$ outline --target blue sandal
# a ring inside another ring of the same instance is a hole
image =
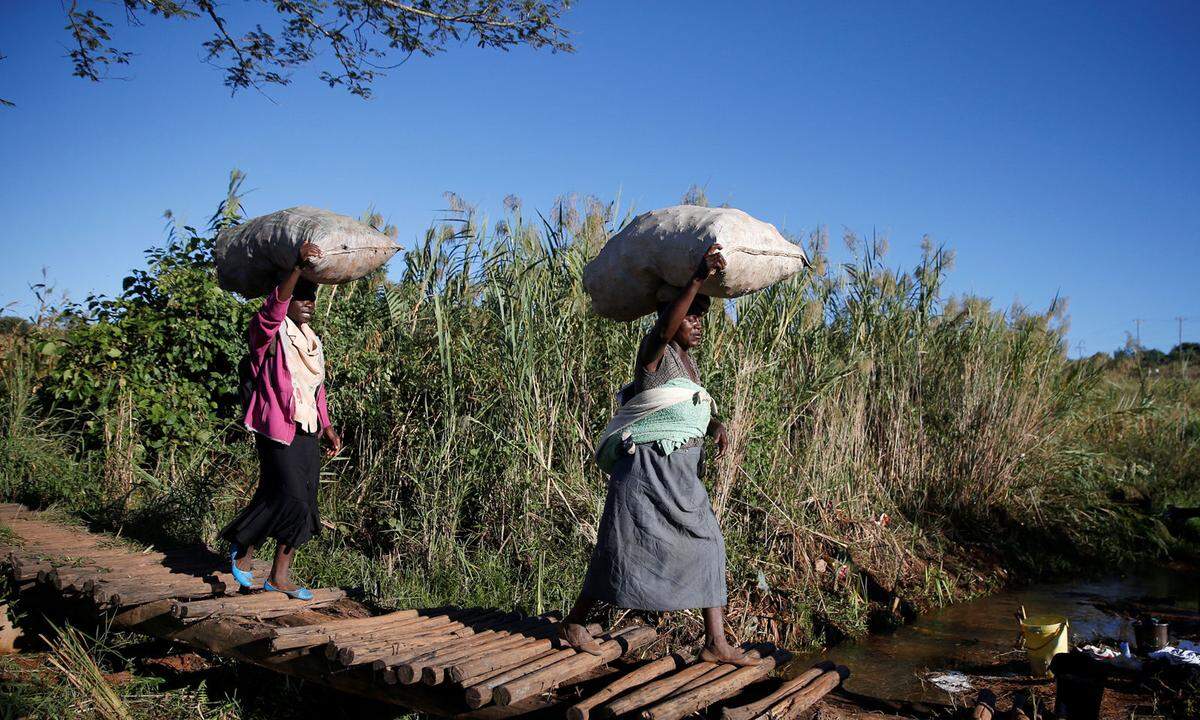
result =
[[[272,585],[269,581],[264,581],[263,590],[281,592],[293,599],[302,600],[311,600],[313,597],[311,591],[306,588],[301,587],[294,590],[283,590]]]
[[[249,589],[253,586],[254,580],[252,572],[240,570],[237,565],[237,561],[238,546],[234,545],[231,548],[230,558],[231,564],[231,573],[239,585],[243,588]]]

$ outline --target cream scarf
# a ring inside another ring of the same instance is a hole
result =
[[[293,419],[305,432],[314,433],[319,429],[319,417],[316,401],[316,394],[325,377],[325,367],[322,342],[308,324],[298,326],[289,318],[285,318],[284,331],[286,342],[281,343],[285,354],[285,358],[291,377],[295,412]]]

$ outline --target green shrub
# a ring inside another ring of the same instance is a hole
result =
[[[731,429],[731,454],[709,465],[705,480],[727,536],[735,627],[746,634],[777,631],[793,638],[857,633],[897,595],[912,609],[985,590],[1001,580],[1000,565],[1036,572],[1163,551],[1171,542],[1156,519],[1108,499],[1132,471],[1153,497],[1196,497],[1196,384],[1141,393],[1109,384],[1102,363],[1067,359],[1061,303],[1042,313],[996,310],[980,298],[946,298],[941,287],[952,256],[926,241],[919,264],[908,273],[886,268],[884,246],[847,237],[854,261],[831,268],[823,232],[806,239],[814,269],[801,277],[725,304],[710,314],[700,360],[704,377]],[[567,606],[577,591],[602,508],[605,480],[591,460],[595,435],[614,411],[613,393],[631,377],[634,348],[646,324],[617,325],[590,315],[581,270],[623,218],[614,205],[560,201],[549,221],[526,222],[517,201],[494,228],[454,197],[455,217],[432,229],[405,255],[397,282],[378,275],[321,292],[315,324],[326,344],[332,414],[349,444],[346,456],[325,465],[321,499],[327,531],[297,566],[311,581],[358,585],[382,601],[399,604],[482,603],[540,609]],[[257,473],[250,442],[239,426],[234,382],[246,322],[258,303],[244,303],[217,289],[211,267],[211,237],[240,213],[238,175],[208,231],[172,234],[114,300],[97,298],[52,322],[37,324],[13,346],[40,359],[31,382],[7,392],[11,431],[0,459],[9,498],[47,474],[62,487],[41,487],[33,496],[80,506],[78,477],[92,477],[91,501],[119,508],[105,517],[134,531],[210,540],[253,491]],[[38,474],[29,453],[51,455],[61,464]]]

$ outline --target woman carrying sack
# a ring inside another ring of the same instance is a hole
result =
[[[563,623],[561,639],[579,650],[598,655],[601,646],[584,627],[589,612],[598,600],[623,608],[657,611],[703,608],[706,640],[700,659],[748,666],[759,662],[727,640],[724,629],[724,607],[727,603],[724,539],[701,478],[705,436],[714,437],[719,455],[725,452],[728,439],[723,425],[714,415],[714,403],[701,385],[698,370],[689,352],[702,340],[702,319],[711,301],[698,290],[710,273],[721,273],[726,266],[718,244],[711,245],[687,286],[675,301],[659,305],[657,322],[638,347],[631,398],[622,397],[622,407],[597,441],[596,460],[610,476],[597,542],[579,598]]]
[[[309,325],[315,310],[316,284],[301,278],[301,269],[323,255],[319,247],[311,243],[302,244],[294,268],[266,298],[262,308],[252,319],[247,332],[249,356],[245,426],[254,433],[261,474],[258,486],[248,506],[227,525],[220,535],[231,543],[231,572],[242,588],[251,588],[255,582],[250,570],[254,552],[268,537],[276,540],[277,546],[272,569],[262,588],[303,600],[311,599],[312,592],[291,582],[290,572],[295,550],[321,531],[317,495],[320,466],[319,435],[329,443],[328,457],[338,454],[343,445],[329,418],[324,383],[324,357],[322,343]]]

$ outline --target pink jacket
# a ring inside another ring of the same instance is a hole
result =
[[[285,320],[291,298],[280,298],[276,289],[265,299],[263,307],[251,320],[248,331],[248,340],[251,357],[251,370],[255,378],[255,385],[244,420],[247,428],[289,446],[295,437],[293,386],[284,351],[278,349],[268,357],[267,352]],[[322,430],[331,426],[328,412],[325,388],[323,384],[315,394],[319,421]]]

